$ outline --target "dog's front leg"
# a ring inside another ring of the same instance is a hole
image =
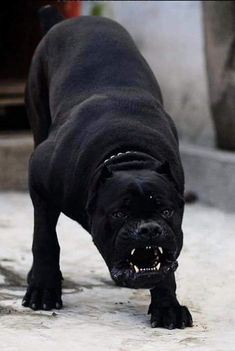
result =
[[[33,264],[28,276],[28,287],[22,303],[23,306],[32,308],[34,310],[40,309],[49,310],[53,308],[62,308],[61,291],[61,283],[62,277],[59,265],[59,259],[60,249],[55,228],[56,226],[60,211],[39,196],[38,193],[31,189],[31,196],[34,207],[34,230],[32,252],[33,250]]]
[[[191,327],[193,322],[190,312],[186,306],[181,306],[178,301],[176,295],[176,286],[175,277],[174,273],[170,273],[166,278],[155,287],[150,290],[151,296],[151,301],[148,313],[151,314],[151,325],[153,328],[157,327],[161,327],[169,329]]]

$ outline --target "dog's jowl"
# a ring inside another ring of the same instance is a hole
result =
[[[164,109],[160,90],[155,77],[126,30],[115,22],[106,18],[88,16],[58,21],[61,17],[50,12],[52,27],[45,35],[38,46],[33,57],[26,90],[26,105],[34,136],[35,149],[29,163],[29,187],[34,209],[33,264],[28,276],[28,288],[23,300],[23,306],[46,310],[62,307],[61,291],[62,283],[59,260],[60,249],[56,232],[56,223],[61,212],[80,223],[89,233],[106,263],[112,278],[119,287],[151,289],[151,300],[149,308],[152,327],[181,328],[192,326],[192,319],[187,307],[179,305],[176,295],[176,286],[174,273],[183,242],[182,221],[184,206],[184,176],[179,154],[177,134],[173,121]]]

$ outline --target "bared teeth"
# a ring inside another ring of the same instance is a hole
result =
[[[140,268],[135,265],[135,264],[130,262],[130,265],[132,268],[136,273],[157,272],[160,270],[161,266],[161,261],[160,263],[161,257],[162,253],[163,255],[163,251],[162,247],[158,247],[156,246],[152,247],[150,246],[146,246],[145,249],[148,250],[153,250],[155,255],[154,264],[152,267],[142,267]],[[132,257],[137,249],[132,249],[131,252]]]
[[[158,264],[159,268],[157,268],[157,266],[150,268],[141,268],[139,269],[138,267],[134,266],[134,267],[136,271],[136,268],[139,270],[135,272],[154,272],[158,270],[159,270],[160,266],[160,263]]]
[[[139,268],[135,265],[134,266],[135,272],[138,273],[139,272]]]

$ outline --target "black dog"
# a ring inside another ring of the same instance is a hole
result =
[[[29,185],[34,211],[33,265],[28,277],[28,288],[22,305],[35,309],[62,308],[61,291],[61,275],[59,263],[59,247],[55,227],[61,212],[80,223],[92,236],[94,242],[105,261],[113,279],[118,285],[133,288],[148,288],[151,292],[151,303],[149,309],[152,327],[181,328],[192,325],[192,318],[187,308],[180,305],[176,297],[176,287],[174,273],[183,241],[181,226],[184,206],[183,194],[184,188],[184,177],[178,147],[177,133],[173,122],[163,108],[161,93],[155,77],[126,30],[112,20],[98,17],[81,17],[63,21],[52,27],[39,44],[33,58],[26,93],[26,103],[36,146],[30,161],[29,172]]]

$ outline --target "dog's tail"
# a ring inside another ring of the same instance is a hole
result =
[[[41,7],[38,12],[40,23],[41,30],[43,35],[44,35],[56,24],[64,20],[65,19],[62,14],[59,13],[56,8],[50,5],[46,5],[46,6]]]

